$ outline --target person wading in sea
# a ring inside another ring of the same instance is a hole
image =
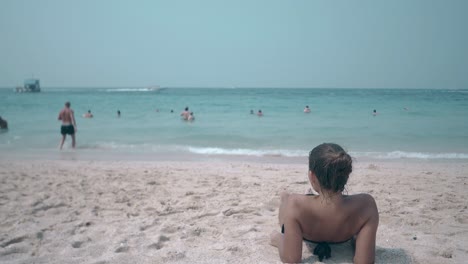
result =
[[[8,124],[6,120],[2,119],[2,117],[0,117],[0,129],[8,129]]]
[[[62,149],[67,134],[71,135],[72,139],[72,146],[74,149],[76,144],[75,137],[75,133],[77,132],[77,128],[73,110],[70,107],[70,102],[66,102],[64,107],[60,112],[57,119],[62,121],[61,129],[62,139],[60,145],[60,149]]]

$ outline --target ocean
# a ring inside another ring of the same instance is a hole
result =
[[[11,89],[0,89],[0,115],[9,122],[9,130],[0,132],[0,157],[62,157],[60,153],[77,153],[78,157],[143,157],[164,156],[199,157],[306,157],[313,147],[324,142],[334,142],[340,144],[355,158],[383,159],[419,159],[436,160],[445,159],[468,160],[468,90],[398,89],[354,89],[232,88],[165,88],[157,90],[142,88],[43,88],[41,93],[16,93]],[[71,139],[67,138],[63,151],[59,152],[60,124],[56,117],[66,101],[70,101],[77,121],[77,150],[71,151]],[[181,121],[180,112],[187,106],[196,118],[194,122]],[[81,116],[90,109],[95,118],[86,119]],[[261,109],[265,116],[250,115],[251,109],[256,113]],[[306,114],[302,111],[307,104],[312,111]],[[121,117],[117,118],[117,110],[121,110]],[[375,108],[377,115],[371,114]]]

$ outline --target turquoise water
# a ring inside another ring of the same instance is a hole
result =
[[[148,153],[182,153],[198,155],[209,154],[217,155],[276,156],[301,157],[307,155],[311,148],[323,142],[337,142],[357,157],[370,157],[384,159],[417,158],[424,159],[468,159],[468,90],[338,89],[247,89],[171,88],[154,91],[146,89],[103,88],[89,89],[51,89],[43,88],[43,92],[35,94],[17,94],[11,89],[0,89],[0,115],[9,122],[9,131],[0,133],[0,148],[3,156],[13,152],[47,152],[56,151],[61,136],[59,132],[60,125],[57,116],[65,101],[70,101],[77,120],[77,151],[108,153],[122,153],[129,155]],[[194,112],[196,120],[190,123],[182,121],[179,115],[186,105]],[[94,119],[85,119],[81,117],[89,108],[94,115]],[[255,111],[262,109],[264,117],[249,114],[251,109]],[[310,114],[302,113],[306,104],[312,109]],[[372,116],[372,109],[377,109],[378,116]],[[65,149],[70,148],[70,139],[67,139]],[[117,118],[117,110],[122,111],[122,116]]]

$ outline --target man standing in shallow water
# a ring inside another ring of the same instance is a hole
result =
[[[67,134],[71,135],[72,139],[72,147],[75,148],[75,133],[77,132],[76,123],[73,110],[70,107],[70,102],[66,102],[64,107],[60,112],[57,120],[61,120],[62,122],[61,130],[62,138],[60,145],[60,149],[62,149]]]

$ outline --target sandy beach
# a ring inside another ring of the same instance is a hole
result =
[[[282,164],[236,161],[145,162],[97,161],[16,161],[0,160],[0,263],[209,263],[279,263],[278,250],[269,245],[269,233],[278,229],[277,216],[280,191],[304,193],[309,186],[306,176],[307,164]],[[349,194],[368,192],[375,197],[380,213],[376,258],[376,263],[464,263],[468,258],[468,226],[467,202],[468,163],[459,162],[400,161],[396,162],[369,162],[356,162],[346,190]],[[332,247],[332,258],[323,261],[326,263],[352,263],[351,245],[344,244]],[[317,263],[318,259],[304,247],[303,262]]]

